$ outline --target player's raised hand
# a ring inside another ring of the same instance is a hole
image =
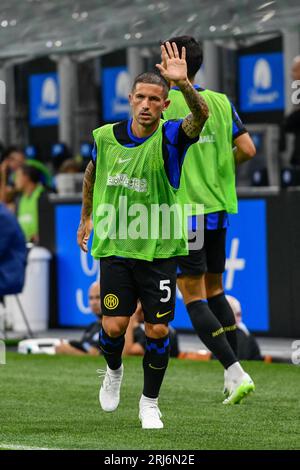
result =
[[[93,223],[91,218],[85,220],[81,219],[77,232],[77,242],[80,247],[83,251],[87,253],[88,251],[88,246],[87,246],[89,238],[93,228]]]
[[[172,81],[176,83],[182,82],[186,82],[188,80],[187,75],[186,52],[185,47],[182,47],[181,53],[181,57],[180,57],[176,43],[173,42],[172,45],[168,42],[166,42],[166,45],[161,45],[161,57],[162,61],[161,64],[156,64],[156,66],[160,71],[161,75],[169,82]]]

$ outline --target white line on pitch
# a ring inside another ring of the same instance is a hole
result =
[[[0,443],[0,449],[15,450],[60,450],[62,449],[48,448],[36,447],[23,445],[19,445]]]

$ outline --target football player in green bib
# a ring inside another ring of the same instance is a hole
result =
[[[246,129],[243,125],[235,109],[226,95],[202,88],[195,83],[195,76],[201,66],[203,57],[200,44],[191,36],[181,36],[168,40],[175,43],[179,51],[185,47],[189,79],[200,96],[204,98],[209,108],[209,117],[201,133],[198,143],[189,148],[183,168],[178,197],[182,204],[204,204],[204,244],[202,249],[191,249],[188,256],[178,258],[178,285],[193,325],[199,337],[224,366],[224,394],[227,395],[223,404],[237,404],[255,388],[253,382],[237,361],[237,349],[236,328],[234,315],[226,299],[223,287],[222,276],[225,269],[225,241],[228,224],[228,213],[237,213],[237,200],[235,182],[235,166],[252,158],[255,154],[255,147]],[[177,85],[171,81],[169,95],[170,105],[164,112],[164,118],[169,119],[184,118],[188,112],[183,95]],[[190,216],[190,226],[196,229],[198,215],[195,209]]]
[[[81,220],[78,230],[78,244],[87,252],[87,244],[93,225],[94,229],[92,254],[96,259],[100,259],[101,297],[103,315],[100,346],[107,363],[107,369],[101,372],[104,378],[99,395],[100,405],[105,412],[113,411],[118,407],[123,373],[122,354],[125,333],[131,316],[136,309],[137,299],[141,301],[145,319],[146,349],[143,361],[144,385],[139,405],[139,416],[143,429],[163,428],[163,424],[158,406],[158,395],[168,363],[169,353],[168,323],[173,319],[176,293],[176,262],[174,257],[189,253],[183,225],[177,233],[171,228],[168,236],[162,234],[166,227],[160,215],[155,223],[150,216],[156,207],[172,208],[177,205],[181,209],[181,205],[177,203],[176,194],[180,181],[181,166],[188,147],[199,140],[199,135],[208,116],[208,109],[205,101],[188,81],[184,47],[179,55],[176,45],[167,44],[162,49],[162,64],[156,64],[162,75],[150,73],[142,74],[136,78],[129,97],[133,116],[130,120],[103,126],[93,131],[95,143],[93,159],[87,167],[84,178]],[[185,98],[190,114],[183,119],[171,121],[161,121],[161,113],[169,106],[167,80],[176,83]],[[144,216],[137,222],[137,213]]]

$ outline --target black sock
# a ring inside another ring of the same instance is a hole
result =
[[[211,310],[219,321],[223,327],[227,338],[230,345],[236,356],[237,354],[237,342],[236,323],[234,314],[226,297],[224,292],[212,297],[208,298],[208,304]]]
[[[124,335],[117,337],[113,338],[107,335],[105,331],[102,326],[99,336],[100,346],[102,353],[105,358],[108,365],[110,369],[115,370],[121,366],[122,362],[122,353],[125,341]]]
[[[169,357],[169,335],[165,336],[165,337],[157,339],[150,338],[146,336],[146,348],[143,361],[144,377],[144,384],[143,395],[150,398],[158,398],[160,388],[168,365]]]
[[[210,309],[207,303],[200,300],[189,303],[186,307],[195,330],[199,337],[207,347],[222,364],[225,369],[237,361],[237,359],[229,344],[221,324],[216,318]]]

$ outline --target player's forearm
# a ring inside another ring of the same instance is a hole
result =
[[[93,192],[94,188],[95,178],[96,171],[93,162],[89,162],[85,171],[83,183],[82,200],[82,204],[81,219],[84,220],[91,217],[92,213],[93,201]]]
[[[235,148],[234,151],[234,156],[236,164],[239,165],[248,161],[249,161],[252,157],[242,151],[241,149]]]
[[[197,137],[200,133],[209,115],[209,110],[207,104],[199,92],[195,90],[195,89],[188,79],[184,82],[178,83],[180,89],[191,112],[184,120],[182,126],[185,133],[191,138]]]
[[[254,144],[249,134],[245,133],[238,137],[234,140],[234,145],[235,143],[236,147],[234,150],[234,155],[236,164],[241,164],[250,160],[254,157],[256,153],[256,149]]]

